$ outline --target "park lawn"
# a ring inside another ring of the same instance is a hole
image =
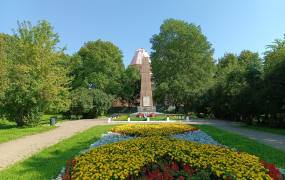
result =
[[[262,127],[260,126],[241,126],[241,127],[254,130],[266,132],[272,133],[285,136],[285,129],[277,128]]]
[[[22,137],[39,133],[43,132],[56,128],[56,126],[42,125],[37,126],[33,127],[17,127],[15,123],[7,121],[8,120],[0,120],[0,143],[1,143],[17,139],[18,138]]]
[[[77,134],[52,146],[21,162],[17,163],[13,165],[7,169],[0,171],[0,179],[3,180],[9,179],[18,180],[25,180],[34,179],[49,180],[56,177],[59,173],[62,167],[65,166],[66,161],[73,158],[76,155],[82,150],[87,149],[90,145],[90,144],[94,142],[101,137],[101,134],[106,132],[116,125],[102,125],[100,126],[96,126],[85,131]]]
[[[234,148],[240,151],[249,152],[247,153],[253,154],[268,162],[273,163],[278,167],[283,168],[285,168],[285,152],[261,143],[243,136],[223,130],[212,126],[206,125],[195,125],[208,134],[214,139],[220,143],[229,147]]]
[[[38,126],[24,127],[17,127],[15,122],[11,122],[7,120],[3,119],[0,119],[0,143],[1,143],[17,139],[18,138],[22,137],[39,133],[51,130],[52,129],[56,128],[56,126],[49,126],[49,121],[51,117],[56,116],[57,116],[58,120],[58,122],[63,121],[62,116],[60,115],[43,115]]]

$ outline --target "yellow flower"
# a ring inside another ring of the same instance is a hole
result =
[[[239,153],[233,150],[214,145],[208,145],[163,137],[156,136],[152,137],[135,138],[131,140],[114,143],[95,148],[75,158],[76,162],[72,176],[75,179],[87,179],[94,176],[101,179],[119,178],[124,179],[131,175],[135,176],[139,176],[139,173],[143,167],[157,161],[162,158],[168,157],[174,160],[181,161],[194,167],[199,169],[210,168],[213,174],[221,177],[230,175],[239,179],[271,179],[267,171],[259,162],[259,158],[255,156],[245,153]]]

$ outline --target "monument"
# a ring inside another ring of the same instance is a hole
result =
[[[152,88],[152,83],[151,78],[152,72],[151,74],[150,58],[149,54],[142,48],[138,48],[140,49],[137,49],[133,58],[131,62],[131,66],[133,66],[137,68],[140,72],[141,79],[140,96],[140,105],[138,108],[138,112],[154,112],[157,110],[156,109],[153,103]]]

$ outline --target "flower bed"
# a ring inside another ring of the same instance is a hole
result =
[[[263,166],[258,157],[245,153],[236,151],[218,146],[197,143],[181,140],[162,137],[152,137],[136,138],[131,140],[123,141],[98,147],[91,150],[77,157],[70,163],[72,167],[70,172],[73,179],[129,179],[148,176],[152,174],[161,175],[170,168],[176,164],[174,168],[177,177],[186,178],[193,176],[198,173],[207,172],[202,174],[208,174],[209,178],[215,178],[222,179],[226,178],[231,179],[239,179],[243,178],[248,179],[271,179],[266,168]]]
[[[180,134],[175,134],[171,136],[171,137],[184,140],[189,141],[198,142],[203,144],[207,144],[220,145],[219,143],[215,141],[212,137],[208,135],[204,132],[200,130],[195,130],[197,131],[192,131]]]
[[[122,125],[112,128],[112,132],[103,135],[101,139],[92,144],[89,149],[86,150],[72,160],[68,161],[64,172],[58,176],[65,180],[78,179],[176,179],[225,179],[229,180],[240,179],[267,179],[282,180],[282,176],[278,168],[273,164],[262,161],[256,156],[230,149],[218,143],[205,133],[192,126],[184,124],[166,123],[168,124],[134,124]]]
[[[89,148],[94,148],[102,145],[109,144],[116,142],[122,141],[134,138],[130,136],[121,135],[116,133],[109,133],[107,134],[103,134],[101,138],[97,141],[89,146],[91,147]]]
[[[166,124],[130,124],[118,126],[111,129],[112,132],[119,133],[124,135],[137,136],[144,136],[142,137],[151,136],[169,136],[167,135],[182,133],[196,130],[198,129],[190,125],[184,124],[178,124],[168,123]]]

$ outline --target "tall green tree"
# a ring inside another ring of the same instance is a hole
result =
[[[264,111],[266,115],[268,123],[274,126],[277,126],[283,123],[284,126],[285,122],[285,83],[284,85],[285,79],[285,39],[281,39],[275,40],[272,44],[268,46],[268,49],[265,53],[265,60],[264,64],[265,68],[264,83],[264,93],[263,97],[264,101]]]
[[[254,119],[258,119],[259,117],[262,113],[262,107],[263,101],[261,97],[262,95],[261,88],[262,90],[263,76],[263,63],[261,58],[260,58],[258,53],[255,53],[248,50],[245,50],[240,53],[239,57],[238,57],[241,68],[241,75],[243,78],[243,86],[241,86],[241,91],[239,95],[238,95],[235,103],[236,111],[238,111],[241,119],[251,125]]]
[[[39,21],[37,25],[33,26],[30,22],[26,22],[18,23],[18,28],[15,32],[14,36],[15,40],[13,46],[9,52],[11,60],[8,71],[8,77],[10,82],[10,86],[5,92],[5,100],[3,104],[3,108],[8,119],[16,121],[17,125],[22,126],[32,124],[36,124],[39,120],[42,114],[46,111],[54,111],[52,112],[64,111],[68,109],[70,104],[68,87],[69,85],[69,80],[66,69],[61,65],[64,58],[63,50],[58,47],[59,38],[57,34],[53,32],[53,27],[46,21]]]
[[[117,95],[120,91],[121,86],[120,82],[122,75],[124,71],[124,67],[122,59],[122,54],[119,48],[110,42],[106,41],[99,40],[95,41],[90,41],[84,44],[80,49],[73,59],[73,63],[77,64],[77,68],[76,66],[73,73],[74,79],[72,84],[73,88],[82,87],[86,87],[93,86],[107,93],[108,94]]]
[[[153,75],[156,87],[155,94],[156,98],[162,102],[167,99],[170,104],[178,106],[183,105],[185,109],[194,108],[196,103],[203,94],[208,90],[212,83],[214,65],[213,58],[213,49],[199,26],[179,20],[169,19],[164,21],[160,28],[160,33],[153,35],[151,40],[153,52],[151,54]]]
[[[134,105],[136,101],[139,97],[140,93],[140,74],[138,69],[134,67],[130,66],[124,71],[122,78],[122,90],[120,96],[120,97],[128,103],[129,107],[131,107],[131,105]]]
[[[234,96],[240,92],[232,89],[235,86],[237,77],[234,76],[238,73],[232,73],[236,71],[237,71],[239,65],[238,64],[238,59],[236,55],[234,54],[228,53],[218,60],[217,69],[215,75],[215,84],[211,92],[211,108],[215,116],[219,118],[228,118],[234,110],[233,111],[232,103],[231,103]]]
[[[258,98],[259,100],[260,95],[258,92],[261,87],[262,77],[262,63],[261,59],[258,54],[247,50],[241,52],[239,56],[234,55],[229,53],[224,55],[219,61],[217,65],[217,69],[215,77],[215,86],[213,86],[211,103],[213,111],[216,117],[225,119],[236,120],[243,120],[250,123],[255,115],[260,112]]]
[[[6,35],[2,34],[0,34],[0,104],[4,98],[4,92],[8,85],[7,69],[7,65],[8,63],[6,51],[7,47],[7,40]]]
[[[96,41],[90,41],[84,44],[80,49],[71,59],[70,65],[72,70],[70,75],[74,78],[72,84],[73,94],[78,94],[78,89],[84,89],[84,96],[93,99],[91,109],[82,111],[81,114],[90,117],[94,117],[100,115],[108,110],[110,107],[113,99],[119,96],[122,90],[122,86],[121,81],[124,71],[124,67],[122,59],[122,54],[119,48],[112,43],[107,41],[98,40]],[[72,102],[72,108],[75,110],[77,105],[80,110],[80,106],[77,104],[89,104],[89,101],[86,97],[84,101],[84,99],[76,98]],[[106,101],[103,104],[102,100]],[[88,102],[82,102],[87,100]]]

